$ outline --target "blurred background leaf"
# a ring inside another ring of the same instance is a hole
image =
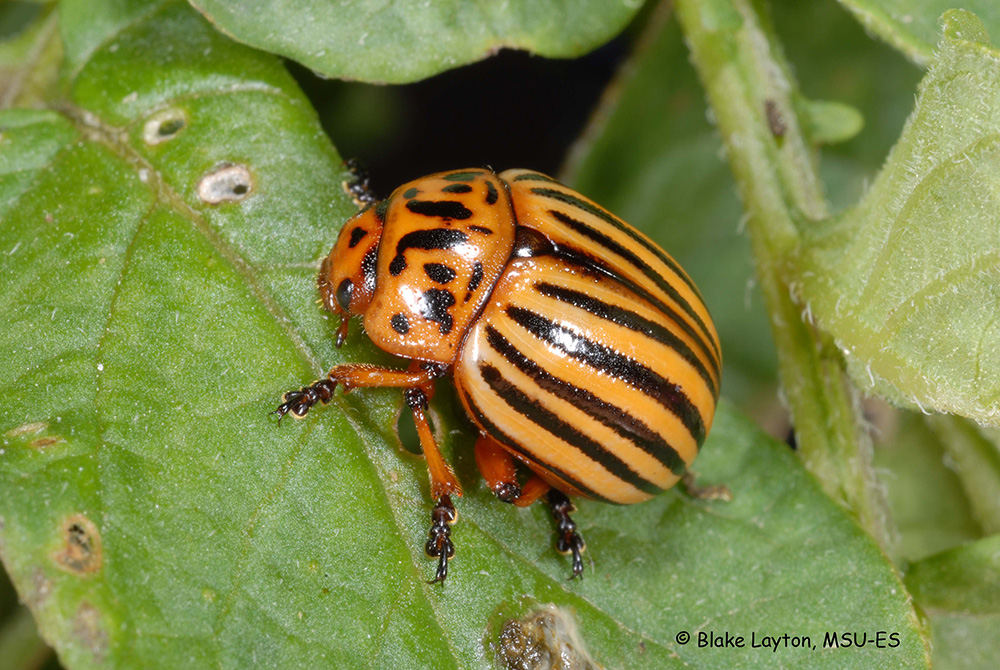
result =
[[[505,2],[468,3],[461,0],[402,0],[387,3],[380,0],[358,0],[348,3],[325,0],[294,0],[280,4],[258,0],[235,4],[221,0],[195,0],[192,4],[202,11],[220,30],[249,45],[289,57],[324,76],[373,82],[394,83],[412,82],[489,56],[504,48],[519,49],[551,58],[570,58],[584,54],[618,34],[643,4],[640,0],[586,0],[569,4],[552,0],[509,0]],[[495,90],[496,100],[507,100],[517,91]],[[447,105],[462,106],[463,98],[450,97],[440,101]]]

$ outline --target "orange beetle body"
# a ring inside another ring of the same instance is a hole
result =
[[[583,541],[569,516],[572,506],[564,493],[624,504],[640,502],[675,484],[695,457],[712,424],[720,383],[721,351],[711,318],[693,282],[674,260],[647,237],[585,197],[542,174],[530,171],[471,169],[434,174],[409,183],[348,221],[321,269],[318,284],[324,307],[343,317],[337,344],[342,343],[350,316],[363,315],[365,332],[379,348],[412,361],[407,372],[351,364],[332,369],[328,379],[288,394],[277,413],[302,417],[315,402],[327,401],[336,385],[405,387],[428,463],[435,508],[427,551],[440,560],[435,581],[443,581],[453,549],[449,526],[456,516],[449,496],[462,491],[435,443],[424,412],[435,379],[451,373],[466,412],[480,431],[475,457],[485,478],[500,500],[526,506],[546,493],[558,526],[558,548],[574,555],[574,577],[582,572]],[[514,463],[526,465],[535,475],[521,486]]]

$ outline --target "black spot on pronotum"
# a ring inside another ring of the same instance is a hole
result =
[[[405,315],[398,313],[391,317],[390,324],[397,333],[405,335],[409,332],[409,322]]]
[[[481,172],[460,172],[442,176],[444,180],[458,182],[465,182],[474,181],[478,176],[482,174]]]
[[[55,553],[53,557],[59,567],[68,572],[79,575],[84,575],[98,571],[102,564],[102,552],[101,539],[98,529],[87,517],[81,514],[74,514],[64,521],[61,528],[62,542],[60,549]]]
[[[199,181],[197,188],[198,194],[202,201],[209,204],[240,201],[246,198],[253,188],[253,183],[250,171],[245,165],[222,164],[203,176]]]
[[[455,278],[457,273],[454,269],[446,265],[438,263],[425,263],[423,267],[427,276],[434,281],[441,284],[447,284]]]
[[[406,204],[406,208],[412,213],[425,216],[449,219],[464,220],[471,217],[473,213],[459,201],[446,200],[438,201],[410,200]]]
[[[156,113],[147,120],[143,127],[143,139],[147,144],[154,145],[169,141],[178,135],[187,125],[185,113],[181,108],[170,108]]]
[[[349,279],[344,279],[339,285],[336,292],[336,298],[339,305],[344,312],[348,312],[353,291],[353,282]]]
[[[408,249],[413,248],[428,250],[444,250],[452,248],[467,241],[468,237],[464,232],[445,228],[430,229],[413,231],[404,235],[397,243],[396,253],[389,265],[390,274],[397,276],[408,266],[404,254]]]
[[[465,183],[456,183],[443,187],[440,191],[451,194],[457,194],[468,193],[472,191],[472,187]]]
[[[353,249],[363,238],[367,236],[368,233],[369,232],[359,226],[354,228],[351,232],[348,247]]]
[[[424,300],[421,303],[421,314],[429,320],[438,323],[440,334],[445,335],[449,334],[453,327],[453,317],[446,311],[456,303],[455,298],[450,290],[433,288],[423,292],[422,296]]]

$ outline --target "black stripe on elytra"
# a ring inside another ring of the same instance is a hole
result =
[[[456,184],[451,184],[442,188],[441,191],[447,193],[451,194],[455,194],[470,193],[473,189],[469,184],[465,183],[454,183]]]
[[[516,384],[505,378],[497,368],[489,364],[480,364],[479,368],[482,378],[495,394],[511,408],[540,427],[578,450],[589,458],[602,466],[614,476],[638,489],[651,494],[659,493],[660,489],[603,446],[525,394]]]
[[[430,262],[424,264],[423,267],[425,274],[434,281],[441,284],[447,284],[453,280],[457,274],[454,269],[444,264]]]
[[[445,200],[438,201],[430,200],[408,200],[405,207],[412,213],[425,216],[449,219],[464,220],[469,218],[473,215],[472,211],[459,201]]]
[[[444,175],[442,178],[448,181],[465,182],[473,181],[480,176],[483,172],[460,172]]]
[[[492,235],[494,231],[489,228],[477,225],[469,225],[468,229],[473,231],[478,232],[487,236]]]
[[[369,232],[359,226],[354,228],[351,232],[349,241],[348,248],[354,248],[363,238],[367,236],[368,233]]]
[[[604,496],[598,494],[562,470],[543,460],[539,456],[525,448],[491,421],[466,392],[464,396],[475,422],[492,438],[531,463],[535,464],[541,469],[551,473],[573,487],[586,497],[604,502],[614,503]]]
[[[709,362],[717,378],[720,373],[718,362],[714,355],[714,349],[709,346],[701,333],[696,331],[677,311],[652,294],[645,288],[638,285],[626,277],[600,261],[570,247],[561,247],[555,251],[555,255],[568,264],[575,265],[611,278],[620,283],[626,288],[648,302],[660,311],[685,332],[693,340]]]
[[[528,172],[516,176],[513,181],[537,181],[553,183],[560,183],[555,179],[543,174],[535,172]]]
[[[687,429],[696,443],[701,446],[705,436],[705,426],[700,413],[680,387],[649,368],[619,352],[586,338],[579,334],[527,309],[510,305],[505,311],[515,322],[554,349],[583,362],[597,371],[623,381],[654,399],[676,416]]]
[[[587,294],[564,287],[544,282],[534,284],[534,289],[546,296],[574,306],[600,318],[645,335],[675,351],[696,370],[699,375],[706,383],[717,400],[718,390],[715,382],[708,370],[686,343],[661,325],[625,308],[607,303]]]
[[[633,253],[596,229],[557,210],[548,210],[549,214],[575,232],[597,243],[612,253],[617,255],[638,269],[676,302],[695,322],[701,330],[705,340],[715,353],[717,359],[719,352],[714,339],[710,336],[708,328],[693,308],[663,276],[652,269],[648,264]]]
[[[410,232],[401,237],[397,244],[396,254],[389,265],[390,274],[397,276],[407,267],[405,252],[409,249],[414,248],[426,250],[446,250],[466,242],[468,238],[467,234],[461,231],[447,228],[432,228],[434,229],[419,230]]]
[[[578,208],[606,222],[626,234],[654,255],[666,265],[685,283],[701,298],[697,288],[680,266],[661,249],[651,241],[634,229],[606,210],[592,203],[560,190],[539,187],[531,189],[533,194],[553,199]]]
[[[492,205],[496,203],[498,199],[498,192],[492,181],[486,181],[487,191],[486,203],[489,205]]]
[[[420,309],[422,317],[439,324],[439,331],[442,336],[450,333],[453,327],[453,316],[446,311],[456,303],[455,298],[451,291],[444,289],[432,288],[424,291],[420,303]]]
[[[403,199],[411,199],[415,197],[421,192],[417,187],[412,187],[403,193]]]
[[[677,475],[683,474],[686,466],[676,450],[667,443],[663,436],[629,413],[623,408],[600,399],[590,392],[555,376],[540,366],[519,350],[492,326],[486,326],[487,342],[493,350],[530,378],[542,389],[586,413],[663,464]]]

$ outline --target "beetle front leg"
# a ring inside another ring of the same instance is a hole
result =
[[[321,402],[325,404],[329,402],[337,385],[342,385],[345,393],[357,388],[368,387],[399,387],[426,386],[442,375],[445,369],[440,365],[412,363],[408,370],[395,370],[367,364],[346,364],[337,366],[331,369],[327,379],[321,380],[295,391],[286,392],[283,397],[283,402],[272,414],[277,415],[279,421],[289,413],[296,419],[304,418],[313,406]]]
[[[406,390],[404,397],[413,414],[415,424],[428,467],[430,482],[430,493],[436,504],[432,513],[432,523],[425,549],[429,557],[439,558],[435,577],[430,583],[443,583],[448,573],[448,563],[455,553],[455,546],[451,538],[451,525],[457,520],[457,511],[451,501],[451,495],[462,496],[462,490],[452,469],[441,453],[431,430],[426,414],[429,399],[433,393],[433,388],[429,383],[421,387],[413,387]]]

